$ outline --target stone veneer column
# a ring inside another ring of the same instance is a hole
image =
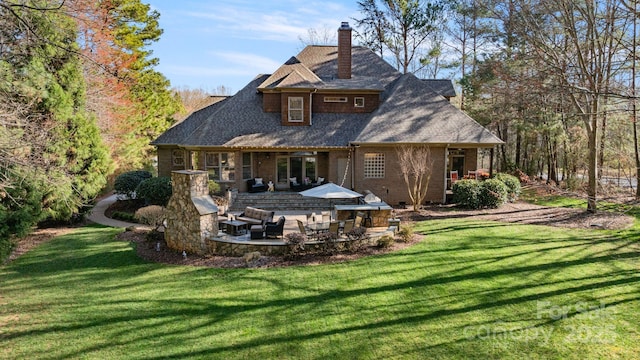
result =
[[[165,233],[165,239],[168,247],[178,251],[184,251],[188,253],[203,254],[207,251],[206,239],[218,233],[217,207],[208,193],[208,175],[206,171],[182,170],[172,172],[172,195],[167,206],[167,227]]]

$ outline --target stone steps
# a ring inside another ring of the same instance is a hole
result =
[[[278,211],[320,211],[330,209],[333,205],[340,204],[352,204],[357,200],[353,199],[331,199],[333,200],[305,197],[295,192],[275,191],[277,192],[249,193],[234,193],[232,196],[232,201],[229,208],[229,212],[239,212],[243,211],[245,207],[249,206],[267,210]]]

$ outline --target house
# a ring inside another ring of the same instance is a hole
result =
[[[412,74],[402,74],[369,49],[352,45],[352,30],[346,22],[338,30],[338,46],[308,46],[269,75],[259,75],[233,96],[194,112],[187,119],[171,128],[151,143],[157,147],[159,176],[169,176],[173,170],[195,169],[204,170],[224,188],[246,192],[248,180],[258,178],[265,182],[273,181],[277,190],[291,189],[293,177],[300,184],[307,178],[311,183],[321,178],[361,192],[369,190],[390,204],[411,203],[397,160],[396,149],[398,144],[425,144],[430,146],[433,163],[433,169],[426,201],[444,203],[450,170],[458,170],[461,175],[478,168],[478,149],[491,149],[502,141],[449,102],[448,98],[456,94],[449,80],[420,80]]]

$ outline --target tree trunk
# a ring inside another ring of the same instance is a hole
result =
[[[595,212],[597,209],[597,179],[598,167],[597,156],[598,150],[597,131],[598,127],[597,120],[597,112],[598,108],[597,103],[597,99],[593,99],[592,110],[592,114],[587,115],[590,119],[590,124],[586,124],[588,132],[588,146],[589,150],[588,159],[588,186],[587,193],[588,197],[587,208],[587,212]]]

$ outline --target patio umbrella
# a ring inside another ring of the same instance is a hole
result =
[[[364,196],[361,194],[356,192],[333,183],[330,182],[298,193],[307,197],[311,197],[327,199],[347,199],[360,197]],[[332,214],[332,218],[334,218],[333,213],[333,206],[330,205],[331,210]]]
[[[361,194],[333,183],[330,182],[328,183],[299,192],[299,194],[304,196],[311,197],[329,199],[344,199],[362,197],[363,195]]]

